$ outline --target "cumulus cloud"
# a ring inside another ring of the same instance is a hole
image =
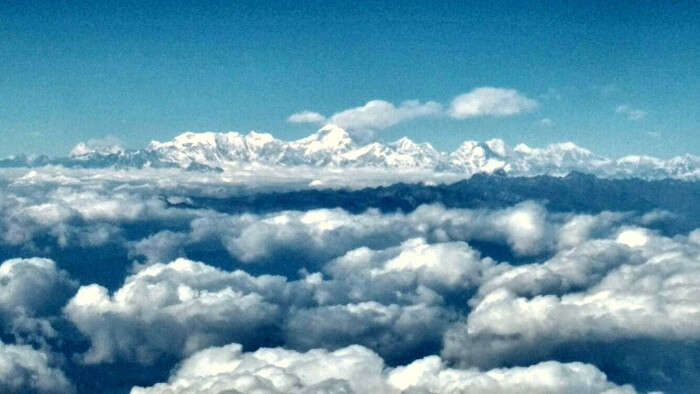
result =
[[[362,106],[349,109],[333,114],[328,121],[341,127],[353,130],[375,130],[388,128],[400,122],[420,117],[433,116],[440,114],[442,108],[440,104],[434,101],[430,101],[423,103],[417,100],[412,100],[404,101],[398,106],[383,100],[372,100]]]
[[[168,264],[155,264],[127,277],[123,287],[110,295],[107,289],[95,284],[81,287],[65,308],[65,316],[91,339],[91,347],[82,359],[87,363],[111,362],[119,358],[150,364],[165,354],[186,355],[205,347],[234,340],[250,344],[260,344],[266,334],[265,330],[275,324],[279,318],[279,307],[269,301],[267,297],[281,297],[282,291],[275,291],[270,295],[265,293],[285,284],[284,278],[265,276],[255,278],[241,271],[225,272],[204,264],[180,259]]]
[[[17,258],[4,261],[0,266],[0,309],[8,313],[19,309],[34,315],[48,315],[56,312],[72,294],[78,285],[69,278],[66,272],[58,269],[52,260],[43,258],[29,258],[25,259]]]
[[[563,252],[546,263],[516,267],[491,280],[480,289],[480,296],[472,302],[473,308],[464,324],[459,325],[446,336],[443,352],[447,357],[460,360],[466,364],[486,366],[519,360],[529,352],[530,361],[546,356],[554,348],[588,342],[609,343],[622,340],[643,338],[672,341],[694,341],[700,338],[700,311],[695,300],[700,292],[699,272],[700,266],[700,249],[686,237],[669,238],[657,236],[645,229],[627,228],[621,230],[609,240],[591,241],[568,252]]]
[[[482,116],[495,116],[497,117],[514,115],[532,110],[538,106],[537,101],[523,95],[514,89],[508,89],[492,87],[478,87],[467,93],[461,94],[453,99],[448,112],[451,117],[459,119]]]
[[[615,108],[615,113],[622,115],[633,121],[637,121],[642,119],[647,116],[647,112],[640,109],[633,108],[628,105],[620,105]]]
[[[557,217],[548,217],[547,212],[541,205],[533,202],[525,202],[509,208],[492,210],[446,209],[439,205],[425,205],[408,214],[383,214],[372,209],[362,214],[354,215],[339,209],[328,210],[324,209],[304,212],[289,211],[272,214],[253,221],[232,238],[226,240],[229,250],[244,261],[252,261],[271,252],[282,245],[293,245],[297,248],[308,248],[307,255],[321,253],[326,256],[322,260],[337,256],[359,246],[384,247],[397,244],[407,239],[420,237],[438,241],[460,240],[464,241],[475,240],[496,242],[509,245],[516,254],[535,255],[553,247],[555,234],[554,229],[561,225]]]
[[[43,344],[45,339],[55,337],[57,334],[51,324],[50,319],[60,313],[60,309],[75,292],[78,284],[70,279],[65,271],[58,269],[52,260],[40,258],[17,259],[7,260],[0,265],[0,326],[5,333],[13,335],[17,340],[32,342]]]
[[[335,348],[352,343],[359,343],[377,350],[386,357],[390,357],[394,360],[410,359],[416,355],[427,350],[438,352],[441,337],[450,319],[449,313],[440,307],[422,304],[412,305],[385,305],[370,301],[362,303],[326,306],[301,310],[291,315],[285,327],[285,337],[287,345],[297,349],[308,349],[318,346]]]
[[[316,349],[301,353],[280,348],[263,348],[251,353],[245,353],[237,343],[222,347],[206,349],[187,358],[172,375],[167,383],[160,383],[150,387],[133,387],[131,394],[186,393],[198,392],[335,393],[381,393],[388,394],[411,393],[445,393],[465,392],[482,394],[491,393],[587,393],[632,394],[636,392],[631,385],[620,386],[609,381],[604,374],[594,366],[580,363],[562,363],[551,361],[527,367],[505,368],[481,371],[475,369],[463,370],[448,368],[438,356],[431,356],[417,360],[407,365],[387,369],[382,359],[369,349],[356,345],[332,351]]]
[[[314,123],[321,124],[326,121],[326,117],[317,112],[309,111],[300,111],[302,112],[295,113],[289,116],[287,120],[292,123]]]
[[[29,344],[46,356],[48,369],[62,368],[80,390],[88,391],[79,379],[87,373],[123,378],[124,384],[152,385],[179,364],[170,380],[147,390],[220,388],[249,392],[254,389],[287,392],[363,391],[356,378],[332,374],[347,367],[342,358],[324,359],[359,344],[379,365],[374,388],[396,392],[448,392],[452,388],[473,392],[507,392],[518,384],[533,392],[626,390],[609,382],[631,382],[644,389],[666,389],[664,381],[674,382],[677,392],[697,385],[698,346],[697,273],[700,238],[696,217],[680,214],[671,206],[640,206],[637,212],[608,212],[613,196],[605,195],[580,205],[557,193],[552,178],[526,180],[551,192],[551,201],[521,201],[523,196],[499,189],[497,197],[480,189],[399,187],[375,190],[379,206],[346,198],[357,195],[343,191],[254,194],[307,187],[308,180],[288,169],[262,180],[256,169],[238,172],[243,179],[229,179],[230,174],[188,174],[166,170],[71,170],[52,167],[41,170],[0,170],[0,256],[0,334],[9,347]],[[259,373],[223,370],[221,377],[199,376],[181,380],[182,360],[207,347],[239,342],[244,348],[230,357],[232,365],[251,357],[260,346],[283,346],[274,357],[303,357],[317,351],[330,373],[320,380],[306,381],[307,372],[290,372],[284,367],[265,365]],[[347,173],[323,174],[320,179],[364,185]],[[480,146],[495,152],[505,149],[496,140]],[[306,209],[336,203],[346,209]],[[448,368],[443,359],[452,366],[488,368],[484,370]],[[644,357],[648,348],[669,349]],[[454,208],[420,201],[443,201]],[[624,362],[606,356],[614,351]],[[483,178],[490,182],[506,182],[500,178]],[[586,213],[560,211],[578,208]],[[12,256],[49,256],[18,259]]]
[[[64,373],[53,365],[50,357],[46,353],[35,350],[31,346],[21,345],[11,345],[0,342],[0,391],[9,394],[15,393],[62,394],[75,392],[74,386],[69,382]]]
[[[353,250],[327,264],[323,270],[333,276],[347,279],[356,276],[360,277],[359,282],[363,281],[369,283],[385,280],[396,284],[407,283],[417,283],[442,293],[452,290],[465,290],[478,286],[484,278],[490,276],[498,268],[495,261],[489,258],[482,258],[478,252],[462,241],[444,242],[429,244],[422,237],[404,241],[400,246],[379,250],[374,250],[364,247]]]
[[[314,123],[318,124],[329,123],[351,130],[381,130],[395,125],[401,122],[422,117],[447,115],[456,119],[461,119],[482,116],[494,116],[498,117],[514,115],[532,110],[539,105],[537,101],[527,97],[514,89],[490,87],[478,87],[469,92],[456,96],[446,110],[441,103],[434,101],[421,102],[417,100],[408,100],[401,103],[397,106],[390,102],[383,100],[371,100],[362,106],[351,108],[335,113],[328,117],[314,111],[303,111],[290,115],[287,120],[293,123]],[[550,126],[553,122],[546,118],[540,121],[541,125]]]
[[[82,286],[65,308],[65,316],[91,340],[91,347],[82,359],[88,363],[112,362],[120,359],[150,364],[163,355],[182,356],[205,347],[234,340],[254,346],[279,340],[298,349],[308,349],[321,344],[332,348],[358,343],[377,349],[386,357],[403,358],[429,350],[438,351],[442,332],[456,316],[442,306],[443,301],[436,291],[442,288],[472,288],[481,280],[482,272],[493,266],[491,259],[479,259],[478,254],[463,243],[428,245],[423,242],[413,241],[392,250],[371,252],[376,268],[359,268],[358,253],[352,252],[340,259],[328,279],[320,273],[307,274],[298,280],[290,282],[283,277],[264,275],[256,277],[240,271],[228,272],[200,263],[179,259],[167,264],[157,263],[144,268],[127,278],[123,286],[111,295],[104,287],[96,285]],[[457,273],[457,279],[442,274],[438,268],[443,259],[449,272]],[[345,275],[348,264],[356,264],[358,269]],[[162,336],[162,330],[167,328],[168,336]]]

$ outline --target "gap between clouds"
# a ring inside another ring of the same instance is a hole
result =
[[[382,100],[372,100],[361,106],[344,110],[327,117],[319,113],[307,110],[292,114],[287,120],[292,123],[331,123],[347,129],[356,130],[369,130],[384,129],[404,121],[422,117],[439,116],[448,116],[454,119],[462,119],[485,116],[501,117],[515,115],[533,110],[539,105],[537,101],[526,96],[514,89],[490,87],[479,87],[468,92],[454,97],[448,108],[435,101],[429,101],[422,103],[418,100],[408,100],[401,103],[397,106],[390,102]]]

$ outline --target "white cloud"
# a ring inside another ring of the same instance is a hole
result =
[[[66,272],[58,269],[52,260],[41,258],[33,258],[23,259],[17,258],[7,260],[0,265],[0,329],[24,341],[30,341],[42,344],[46,338],[56,337],[56,333],[49,319],[60,313],[60,309],[75,292],[77,284],[69,278]]]
[[[289,116],[287,120],[292,123],[316,123],[320,124],[326,122],[326,117],[319,113],[311,111],[300,111],[302,112],[295,113]]]
[[[289,316],[284,329],[286,345],[299,349],[309,349],[315,347],[335,348],[353,343],[357,343],[377,350],[380,354],[393,359],[411,358],[427,349],[437,353],[441,342],[441,337],[449,322],[454,317],[441,306],[433,306],[420,303],[414,305],[382,304],[372,301],[326,306],[298,310]]]
[[[281,296],[282,291],[274,289],[285,284],[284,278],[267,276],[255,278],[241,271],[225,272],[204,264],[180,259],[168,264],[154,264],[127,278],[123,287],[110,295],[106,288],[98,285],[82,286],[65,307],[65,314],[91,341],[91,347],[82,359],[88,363],[110,362],[120,358],[150,364],[163,354],[186,355],[211,345],[226,343],[232,340],[254,344],[266,335],[265,329],[279,320],[279,307],[270,302]]]
[[[425,393],[445,394],[449,393],[504,394],[526,392],[536,394],[579,393],[635,394],[634,388],[629,385],[620,386],[610,382],[604,374],[594,366],[581,363],[562,363],[551,361],[527,367],[502,368],[485,371],[473,369],[463,370],[448,368],[438,356],[431,356],[417,360],[407,365],[387,369],[382,359],[369,349],[355,345],[333,351],[315,349],[302,353],[279,348],[272,349],[264,348],[251,353],[243,353],[240,345],[232,344],[223,347],[206,349],[189,357],[173,373],[167,383],[160,383],[148,388],[134,387],[131,394],[173,394],[203,392],[289,393],[293,394],[310,393],[375,393],[380,394]]]
[[[523,355],[528,355],[530,361],[545,357],[551,349],[583,342],[611,343],[633,339],[656,339],[664,341],[696,341],[700,336],[700,309],[696,301],[700,291],[700,248],[687,237],[666,238],[654,235],[647,230],[627,228],[607,240],[590,241],[569,251],[562,252],[546,263],[515,267],[481,287],[479,296],[472,301],[473,308],[464,324],[456,326],[446,334],[443,354],[448,358],[460,360],[466,365],[490,366],[522,359]]]
[[[451,117],[458,119],[481,116],[507,116],[514,115],[532,110],[538,106],[538,102],[523,95],[514,89],[509,89],[490,87],[478,87],[467,93],[459,95],[453,99],[448,112]]]
[[[439,115],[442,110],[441,104],[433,101],[422,103],[417,100],[410,100],[402,102],[398,107],[391,103],[383,100],[372,100],[362,106],[349,109],[333,114],[328,121],[341,127],[353,130],[375,130],[388,128],[400,122],[420,117],[432,116]]]
[[[74,387],[68,380],[63,372],[51,365],[50,355],[25,345],[11,345],[0,342],[0,392],[7,393],[67,394],[75,391]]]
[[[381,130],[395,125],[401,122],[422,117],[446,115],[459,119],[480,116],[509,116],[529,111],[537,107],[538,102],[525,96],[513,89],[489,87],[479,87],[454,98],[449,108],[445,110],[439,102],[429,101],[422,103],[418,100],[407,100],[396,106],[390,102],[382,100],[372,100],[361,106],[348,109],[338,112],[327,118],[317,112],[307,111],[298,112],[289,116],[288,121],[296,123],[321,123],[328,122],[349,130]]]
[[[638,109],[633,108],[628,105],[620,105],[615,108],[615,113],[623,115],[627,117],[627,119],[635,121],[643,119],[648,114],[644,110]]]
[[[548,118],[543,118],[538,121],[538,124],[544,127],[551,127],[554,125],[554,121],[552,119]]]
[[[52,260],[41,258],[22,259],[18,258],[7,260],[0,265],[0,309],[9,312],[21,309],[26,313],[34,315],[47,315],[56,312],[71,295],[76,287],[76,283],[70,280],[66,272],[58,269]]]

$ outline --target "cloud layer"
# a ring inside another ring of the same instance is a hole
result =
[[[161,392],[343,392],[563,392],[618,393],[658,390],[681,393],[700,384],[700,312],[695,304],[700,292],[700,231],[697,217],[645,198],[646,204],[620,205],[612,192],[632,181],[606,181],[603,199],[589,177],[569,177],[575,194],[585,184],[587,206],[569,202],[564,184],[548,177],[528,179],[521,184],[499,176],[478,178],[457,188],[404,185],[355,193],[347,190],[306,191],[297,195],[275,192],[298,184],[234,183],[217,176],[168,170],[96,171],[47,168],[30,171],[0,170],[0,389],[10,392]],[[673,205],[693,204],[692,184],[675,181]],[[557,201],[531,200],[511,192],[540,188]],[[308,202],[341,201],[344,208],[320,208]],[[484,187],[487,182],[499,183],[498,190]],[[491,141],[489,149],[500,150],[498,141]],[[432,200],[420,199],[440,189]]]

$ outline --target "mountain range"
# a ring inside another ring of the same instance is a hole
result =
[[[481,173],[502,173],[518,176],[553,175],[562,176],[574,171],[610,178],[629,178],[655,179],[670,178],[685,180],[700,180],[700,156],[688,154],[667,159],[635,155],[614,159],[601,156],[570,142],[552,144],[542,148],[533,148],[521,143],[511,148],[498,138],[483,142],[466,141],[452,152],[440,152],[428,143],[416,143],[405,137],[390,143],[373,142],[366,144],[357,143],[347,131],[334,125],[327,125],[305,138],[286,142],[266,133],[251,132],[244,134],[233,132],[224,133],[206,132],[199,133],[185,132],[166,142],[153,141],[144,149],[126,150],[116,145],[98,146],[80,143],[65,157],[52,158],[45,156],[13,156],[0,160],[0,167],[39,167],[49,165],[86,168],[113,168],[177,167],[189,170],[224,171],[228,168],[267,166],[334,168],[373,168],[393,170],[416,169],[470,175]]]

